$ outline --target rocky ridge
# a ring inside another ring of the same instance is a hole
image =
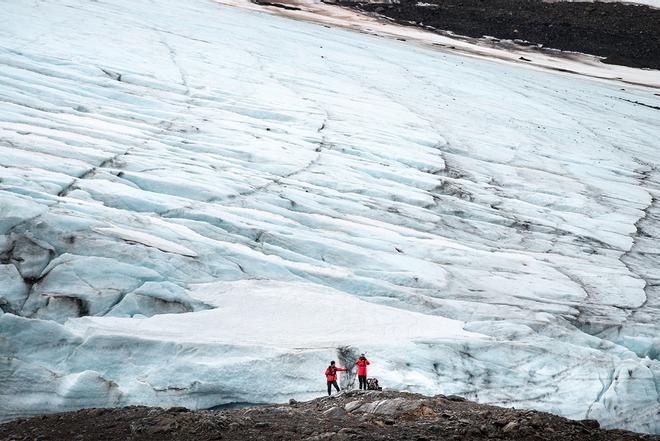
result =
[[[639,434],[626,431],[601,429],[595,420],[575,421],[542,412],[520,410],[477,404],[458,396],[430,396],[394,391],[348,391],[335,396],[320,398],[305,402],[290,400],[289,404],[258,406],[221,410],[191,411],[185,408],[162,409],[139,406],[111,409],[88,409],[13,421],[0,426],[1,440],[130,440],[302,440],[310,441],[335,440],[509,440],[660,440],[658,436]]]

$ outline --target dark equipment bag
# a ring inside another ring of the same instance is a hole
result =
[[[367,381],[367,389],[370,390],[376,390],[381,391],[382,389],[383,388],[379,386],[377,378],[368,378]]]

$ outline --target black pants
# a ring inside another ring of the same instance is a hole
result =
[[[364,376],[358,376],[359,383],[359,387],[360,391],[362,389],[367,390],[367,377],[366,375]]]
[[[340,390],[340,388],[339,388],[336,380],[332,380],[334,381],[328,381],[327,384],[328,391],[328,395],[331,395],[331,390],[332,386],[334,386],[338,393]]]

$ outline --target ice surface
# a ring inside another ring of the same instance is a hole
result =
[[[323,371],[330,358],[348,364],[352,355],[367,350],[372,363],[370,372],[385,386],[427,393],[455,393],[483,402],[545,410],[575,418],[597,417],[604,425],[659,433],[660,267],[658,260],[660,161],[657,90],[449,54],[420,46],[231,8],[202,0],[113,1],[47,0],[36,3],[5,1],[0,36],[0,230],[0,418],[85,407],[136,404],[208,407],[231,402],[274,402],[323,394]],[[350,388],[352,375],[341,379]]]

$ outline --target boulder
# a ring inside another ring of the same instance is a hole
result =
[[[344,406],[344,409],[348,412],[352,412],[358,409],[363,404],[361,401],[357,400],[356,401],[352,401],[348,403]]]
[[[330,418],[340,418],[344,416],[345,415],[345,411],[339,407],[335,406],[328,409],[323,412],[323,415]]]
[[[352,412],[359,412],[370,413],[380,415],[396,416],[405,413],[413,412],[423,406],[427,407],[422,399],[411,400],[404,398],[394,398],[375,401],[370,403],[359,404],[359,402],[351,402],[346,405],[346,411],[350,408]]]
[[[502,431],[506,433],[508,433],[516,431],[519,429],[519,423],[516,421],[511,421],[503,427]]]

